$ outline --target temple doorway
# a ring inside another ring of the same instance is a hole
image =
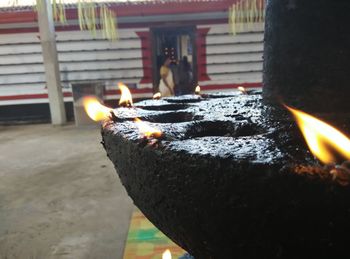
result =
[[[183,57],[187,57],[188,61],[190,64],[192,71],[194,84],[198,83],[197,82],[197,70],[195,36],[195,29],[194,25],[189,27],[169,27],[153,28],[151,29],[152,35],[152,58],[153,78],[154,92],[158,91],[158,87],[160,78],[160,68],[163,64],[166,58],[170,58],[172,63],[171,66],[175,66],[180,62]]]

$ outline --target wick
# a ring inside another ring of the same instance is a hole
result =
[[[332,176],[332,180],[338,182],[340,185],[345,186],[349,185],[350,183],[350,161],[345,161],[340,165],[336,165],[329,171]]]
[[[121,106],[119,107],[131,108],[133,105],[128,101],[118,104]]]

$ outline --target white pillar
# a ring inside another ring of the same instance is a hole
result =
[[[44,65],[45,69],[46,83],[48,89],[49,103],[50,108],[51,120],[53,125],[61,125],[66,123],[66,117],[61,84],[59,67],[56,44],[54,23],[52,11],[51,0],[37,0],[37,2],[41,1],[38,8],[38,20],[40,35],[42,50]]]

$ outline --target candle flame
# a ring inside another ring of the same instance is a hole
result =
[[[238,89],[241,93],[247,95],[248,93],[246,90],[243,86],[239,86]]]
[[[134,118],[136,119],[134,120],[139,130],[140,134],[142,137],[151,138],[158,138],[162,136],[162,132],[158,129],[154,128],[150,126],[149,125],[138,118]]]
[[[108,119],[110,114],[113,109],[112,109],[101,104],[98,99],[94,96],[87,96],[83,98],[83,105],[86,112],[91,119],[95,121],[100,121]]]
[[[119,105],[124,106],[133,106],[133,102],[131,93],[129,89],[126,85],[122,83],[118,83],[118,86],[121,92],[121,96],[119,101]]]
[[[171,253],[169,249],[168,249],[164,251],[162,255],[162,259],[172,259],[172,257]]]
[[[311,152],[320,160],[324,163],[327,164],[336,162],[336,158],[332,153],[332,149],[338,152],[347,159],[350,159],[350,139],[338,130],[322,121],[306,113],[296,109],[286,106],[287,109],[293,114]]]
[[[195,89],[195,94],[198,94],[196,95],[200,94],[200,92],[201,90],[199,85],[197,85],[197,87]]]
[[[157,100],[161,98],[161,94],[162,93],[158,92],[153,95],[153,99]]]

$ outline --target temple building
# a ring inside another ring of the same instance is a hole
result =
[[[202,92],[233,90],[239,86],[254,87],[261,87],[262,77],[263,23],[253,23],[248,30],[232,35],[229,26],[229,8],[236,0],[219,0],[215,1],[197,0],[172,0],[168,1],[140,1],[109,4],[109,8],[116,12],[119,38],[116,42],[103,39],[101,33],[94,35],[87,31],[80,31],[76,5],[66,5],[67,21],[65,25],[56,22],[56,36],[61,77],[65,104],[68,117],[73,119],[73,85],[95,84],[103,87],[94,94],[100,95],[103,101],[112,103],[119,98],[118,81],[128,85],[135,99],[149,98],[157,91],[162,57],[169,56],[174,62],[187,55],[193,71],[194,83],[200,85]],[[0,8],[0,117],[2,121],[25,120],[49,121],[50,117],[43,61],[38,30],[37,16],[32,6]]]

